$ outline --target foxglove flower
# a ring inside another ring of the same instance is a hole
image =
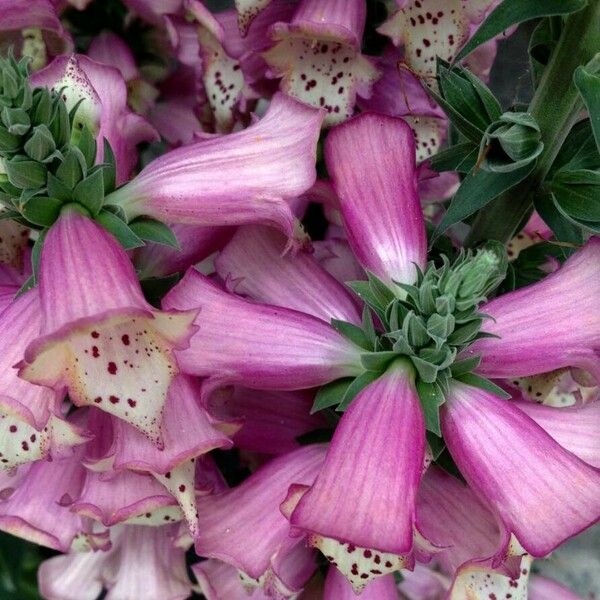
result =
[[[360,53],[366,15],[366,3],[362,0],[343,2],[336,0],[301,0],[290,22],[282,22],[272,25],[272,35],[275,45],[263,55],[275,74],[282,77],[281,90],[312,106],[324,108],[327,113],[324,124],[331,125],[342,121],[353,115],[356,95],[369,95],[371,86],[379,74],[370,61]]]
[[[36,70],[45,66],[52,57],[68,52],[72,49],[73,43],[69,34],[63,26],[57,14],[53,3],[49,0],[1,0],[0,5],[0,46],[3,50],[12,47],[18,56],[24,56],[31,57],[32,61],[31,68]]]
[[[400,363],[394,365],[381,377],[365,388],[354,400],[337,427],[324,465],[315,482],[300,499],[290,518],[291,525],[309,533],[309,543],[319,549],[348,579],[357,593],[372,579],[412,565],[413,535],[416,519],[415,510],[416,494],[423,468],[425,445],[424,423],[418,396],[414,387],[414,375],[410,367]],[[342,505],[331,503],[331,497],[351,499]]]
[[[144,141],[151,141],[157,138],[156,130],[142,117],[132,112],[127,106],[127,90],[122,76],[116,69],[96,62],[82,55],[57,57],[46,69],[33,75],[30,82],[35,86],[61,90],[69,111],[77,102],[82,101],[77,113],[75,128],[87,125],[98,141],[97,146],[96,162],[101,163],[103,159],[103,137],[109,142],[115,155],[117,172],[117,183],[122,183],[127,180],[137,161],[136,145]]]
[[[201,225],[228,225],[252,222],[263,223],[278,227],[290,237],[294,234],[294,218],[285,199],[299,195],[311,186],[315,179],[314,158],[322,115],[319,111],[312,110],[282,95],[276,95],[265,117],[254,125],[240,132],[199,142],[173,151],[153,161],[134,179],[106,198],[107,202],[121,206],[129,219],[143,214],[167,221]]]
[[[356,595],[352,587],[345,578],[341,575],[337,569],[330,567],[327,573],[323,593],[323,600],[356,600]],[[362,592],[360,596],[362,600],[398,600],[398,591],[392,574],[379,578],[370,583]]]
[[[172,542],[173,530],[171,526],[160,527],[124,526],[111,528],[112,549],[106,552],[62,555],[51,558],[42,563],[38,576],[40,591],[47,600],[96,600],[104,588],[108,589],[107,600],[137,600],[142,597],[152,600],[186,600],[193,589],[186,572],[184,550],[176,547]]]
[[[561,268],[534,285],[528,286],[504,295],[482,306],[480,310],[491,317],[484,330],[497,337],[482,339],[468,349],[470,353],[482,355],[482,360],[478,372],[488,377],[507,378],[532,375],[550,371],[563,367],[578,367],[588,371],[600,382],[600,317],[596,305],[596,299],[600,293],[600,278],[598,270],[600,263],[600,238],[593,237],[589,240],[584,247],[570,257]]]
[[[179,284],[168,293],[163,302],[165,310],[201,310],[201,329],[192,338],[188,349],[177,353],[177,360],[184,372],[259,389],[292,390],[317,386],[341,377],[356,374],[360,371],[360,349],[337,333],[330,325],[315,317],[285,308],[256,304],[228,294],[194,269],[190,269]]]
[[[290,525],[280,511],[280,504],[285,500],[288,489],[292,483],[309,484],[313,481],[322,463],[325,449],[321,446],[307,446],[271,460],[236,488],[220,494],[206,496],[198,500],[199,528],[195,543],[196,552],[201,556],[220,560],[234,566],[239,572],[243,584],[250,589],[257,587],[278,590],[286,598],[298,593],[314,569],[314,559],[301,538],[290,538]]]
[[[131,423],[158,445],[162,445],[160,427],[167,390],[178,369],[173,350],[186,346],[194,329],[192,323],[196,311],[157,311],[145,301],[130,261],[116,240],[90,220],[72,209],[64,213],[47,234],[41,258],[39,284],[42,319],[40,336],[27,347],[19,375],[26,380],[61,391],[66,388],[72,401],[77,405],[95,406]]]
[[[0,353],[3,358],[0,371],[0,468],[8,469],[51,456],[58,457],[69,447],[85,443],[87,439],[82,429],[62,417],[61,396],[52,390],[34,385],[19,378],[13,365],[21,359],[26,347],[39,336],[41,316],[37,290],[31,290],[16,299],[12,299],[18,288],[14,288],[7,304],[0,316]]]

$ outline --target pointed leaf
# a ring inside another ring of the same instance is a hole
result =
[[[503,399],[510,399],[511,395],[501,388],[489,380],[473,373],[466,373],[454,378],[461,382],[471,386],[480,388],[498,396]]]
[[[352,383],[348,387],[340,404],[336,409],[339,413],[345,411],[349,406],[352,401],[361,390],[374,381],[382,374],[372,371],[366,371],[366,372],[355,378]]]
[[[104,184],[103,175],[101,170],[97,170],[78,183],[73,190],[73,199],[83,205],[94,216],[98,214],[102,207],[104,199]]]
[[[421,381],[416,381],[417,392],[421,401],[426,429],[437,436],[441,437],[441,432],[439,412],[440,406],[445,402],[445,398],[440,386],[436,383],[428,383]]]
[[[477,368],[481,361],[481,356],[477,356],[471,357],[463,360],[457,361],[451,365],[450,369],[453,377],[457,377],[470,372]]]
[[[125,222],[111,212],[103,209],[94,219],[112,234],[121,244],[126,250],[143,246],[144,242],[133,232]]]
[[[145,218],[139,218],[129,223],[130,227],[141,239],[170,247],[179,250],[180,248],[177,238],[170,228],[165,224],[155,219]]]
[[[574,73],[574,82],[588,110],[595,139],[598,150],[600,151],[600,73],[591,71],[588,67],[579,66]]]
[[[479,153],[479,146],[470,141],[460,143],[443,150],[435,154],[429,161],[432,169],[438,172],[453,171],[461,173],[469,173],[475,166]]]
[[[504,0],[493,10],[466,45],[462,49],[456,57],[456,61],[462,60],[481,45],[490,40],[512,26],[523,22],[538,18],[555,15],[564,15],[579,11],[584,8],[587,2],[586,0]]]
[[[4,161],[4,167],[10,183],[18,188],[25,189],[38,189],[44,187],[46,183],[46,175],[47,171],[43,164],[30,160],[13,160],[9,161]]]
[[[28,221],[36,225],[44,227],[49,227],[55,222],[59,215],[63,202],[54,198],[39,196],[34,196],[25,203],[22,208],[22,214]]]
[[[391,351],[385,351],[383,352],[373,352],[361,355],[361,363],[363,367],[369,371],[375,371],[381,374],[389,364],[393,360],[398,357],[398,353]]]
[[[343,378],[332,382],[321,387],[316,394],[311,411],[311,415],[323,409],[338,405],[342,400],[348,388],[354,380],[353,378]]]

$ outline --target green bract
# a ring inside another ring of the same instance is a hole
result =
[[[343,335],[365,350],[361,358],[365,372],[357,378],[339,380],[322,388],[316,398],[313,411],[336,405],[343,411],[360,390],[374,380],[395,360],[402,357],[411,361],[417,375],[417,389],[423,405],[427,428],[440,436],[438,410],[444,399],[450,379],[464,379],[497,390],[493,384],[475,376],[470,372],[479,365],[479,358],[457,359],[461,352],[476,340],[489,335],[480,330],[486,316],[478,311],[478,307],[505,278],[508,264],[506,253],[502,244],[491,242],[475,253],[462,251],[452,264],[444,255],[441,267],[430,262],[424,272],[418,270],[417,280],[413,285],[396,283],[394,290],[372,274],[368,274],[368,280],[351,282],[350,286],[364,301],[366,306],[361,327],[343,321],[333,320],[332,325]],[[374,327],[373,313],[383,327],[379,331]]]

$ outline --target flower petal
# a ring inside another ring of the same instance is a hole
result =
[[[600,402],[593,401],[581,407],[572,407],[558,408],[527,402],[514,403],[562,446],[589,464],[600,469]]]
[[[196,547],[197,554],[211,558],[217,558],[233,565],[251,578],[258,579],[264,575],[270,566],[272,556],[289,536],[289,523],[279,510],[279,505],[285,498],[287,490],[293,482],[312,483],[322,463],[324,455],[324,446],[305,446],[291,453],[276,458],[266,464],[237,487],[221,494],[206,496],[198,499],[199,525]]]
[[[543,557],[564,541],[600,519],[600,473],[564,449],[531,419],[514,405],[480,389],[460,384],[453,384],[441,412],[444,439],[460,471],[474,491],[487,501],[501,520],[506,538],[512,532],[524,549],[535,557]]]
[[[499,338],[486,338],[478,341],[469,348],[469,353],[482,355],[482,360],[477,372],[487,377],[504,378],[533,375],[568,366],[574,366],[589,370],[600,382],[600,313],[597,309],[597,299],[600,295],[600,238],[594,237],[566,261],[560,269],[536,283],[503,295],[480,307],[480,311],[490,316],[491,320],[485,322],[483,329]]]
[[[323,594],[323,600],[356,600],[356,595],[351,585],[343,575],[336,568],[330,567],[327,572]],[[361,600],[398,600],[398,593],[394,579],[394,576],[390,574],[376,579],[367,585],[360,595]]]
[[[415,150],[412,131],[408,125],[399,119],[373,114],[363,114],[334,129],[327,138],[325,146],[326,163],[340,202],[340,209],[351,247],[362,266],[382,278],[410,284],[416,276],[415,264],[423,269],[426,262],[427,243],[422,212],[416,191]]]
[[[414,387],[414,376],[405,364],[391,366],[385,374],[365,388],[354,400],[336,428],[324,465],[315,482],[299,501],[289,520],[292,525],[312,534],[311,543],[317,546],[349,579],[357,592],[376,576],[391,572],[400,566],[397,559],[412,552],[416,494],[422,471],[425,447],[424,424],[420,403]],[[344,505],[331,503],[331,498],[345,498]]]
[[[333,318],[360,324],[361,318],[356,304],[349,292],[321,267],[309,254],[302,251],[283,255],[286,247],[286,240],[282,235],[270,228],[259,226],[246,226],[239,229],[215,261],[216,271],[236,293],[244,295],[261,302],[289,308],[315,316],[329,322]]]
[[[245,130],[195,143],[173,151],[153,161],[134,179],[109,196],[107,202],[122,205],[129,218],[139,215],[150,215],[165,221],[202,225],[230,225],[253,222],[268,224],[278,227],[291,237],[294,231],[294,219],[290,209],[283,199],[300,195],[314,183],[316,176],[314,164],[317,140],[323,115],[279,93],[273,99],[265,118]]]
[[[235,0],[235,5],[238,15],[238,24],[241,35],[245,37],[253,21],[258,15],[263,10],[269,5],[272,0]]]
[[[341,377],[361,373],[359,365],[360,349],[341,336],[331,327],[315,317],[287,309],[251,303],[224,292],[197,271],[190,269],[180,283],[169,292],[163,301],[165,309],[200,308],[200,329],[192,339],[189,349],[177,353],[178,364],[187,373],[202,376],[215,376],[223,381],[260,389],[292,390],[317,386]]]

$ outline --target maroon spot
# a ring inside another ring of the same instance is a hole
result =
[[[171,475],[170,471],[169,473],[168,471],[165,475],[165,478],[170,479]]]
[[[356,547],[352,544],[348,544],[347,551],[349,553],[353,553],[356,549]]]
[[[22,448],[24,451],[28,451],[29,450],[29,446],[27,442],[25,441],[24,440],[21,444]]]
[[[99,357],[99,350],[97,346],[93,346],[92,349],[92,356],[95,358]]]
[[[133,409],[136,405],[138,403],[134,400],[130,398],[128,398],[127,402]]]
[[[17,427],[16,425],[12,425],[9,427],[9,431],[12,433],[15,433],[17,431]]]
[[[387,568],[391,568],[392,567],[392,563],[390,561],[386,561],[385,565]]]
[[[423,42],[425,46],[425,47],[429,47],[431,44],[431,43],[428,39],[425,38],[424,37]]]
[[[145,514],[146,518],[150,518],[151,517],[151,513],[147,513]]]
[[[30,440],[33,444],[36,440],[37,439],[35,434],[33,434],[30,436]]]
[[[365,550],[363,553],[363,554],[365,558],[369,558],[373,555],[372,554],[371,550]]]
[[[95,403],[101,403],[102,399],[101,397],[96,397],[94,400]]]
[[[121,338],[123,344],[127,346],[130,344],[130,340],[128,335],[126,334],[124,334]]]
[[[91,337],[95,339],[97,339],[98,338],[100,334],[96,331],[92,331],[91,333]]]
[[[117,397],[113,395],[112,395],[110,396],[109,397],[109,401],[114,404],[115,404],[119,403],[120,399]]]
[[[381,575],[382,573],[381,571],[376,569],[374,569],[370,570],[371,573],[377,575]]]
[[[417,57],[420,57],[422,53],[422,51],[419,47],[417,50],[416,48],[416,53]]]
[[[351,569],[351,574],[356,575],[358,575],[357,563],[353,563]]]
[[[116,374],[117,370],[117,366],[116,363],[111,361],[111,362],[108,363],[107,369],[109,373],[113,375]]]
[[[364,573],[360,575],[360,578],[362,579],[366,579],[370,576],[366,573]]]
[[[187,487],[183,484],[181,484],[178,489],[179,489],[180,492],[184,492],[186,488]]]
[[[375,556],[374,561],[376,564],[380,564],[381,560],[380,556],[378,554],[376,555]]]

